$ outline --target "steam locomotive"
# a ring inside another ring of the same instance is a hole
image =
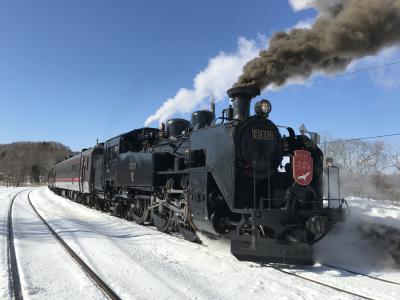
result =
[[[250,102],[261,93],[258,88],[247,86],[233,88],[227,91],[232,104],[222,112],[222,116],[216,120],[214,111],[202,110],[194,112],[190,122],[183,119],[170,119],[160,129],[150,128],[141,128],[119,135],[56,164],[49,174],[49,187],[56,193],[76,201],[136,222],[138,224],[153,224],[161,232],[177,230],[189,241],[199,241],[199,232],[213,238],[228,238],[231,242],[231,253],[240,260],[302,264],[312,264],[312,244],[322,238],[335,223],[344,219],[341,199],[323,199],[323,155],[317,144],[317,135],[312,133],[309,138],[304,131],[298,135],[289,127],[282,128],[288,132],[284,135],[269,118],[272,106],[268,100],[258,101],[255,105],[255,114],[250,116]]]

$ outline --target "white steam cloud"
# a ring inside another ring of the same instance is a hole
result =
[[[259,52],[268,46],[268,40],[263,36],[259,36],[258,40],[250,40],[243,37],[239,37],[236,51],[231,53],[221,52],[216,56],[210,59],[207,67],[198,73],[193,80],[193,88],[190,89],[184,88],[179,89],[175,96],[166,100],[159,109],[145,120],[145,126],[149,126],[152,123],[157,121],[160,123],[165,121],[178,112],[182,114],[188,113],[201,106],[213,96],[216,102],[223,100],[226,96],[226,91],[234,84],[238,77],[242,72],[243,66],[250,60],[258,56]],[[295,11],[317,6],[314,4],[319,1],[311,0],[288,0]],[[310,28],[315,19],[307,19],[296,24],[293,28]],[[302,84],[307,80],[299,77],[290,79],[286,84]],[[267,88],[272,90],[283,89],[279,87],[272,85]],[[339,0],[332,0],[328,2],[336,3]]]
[[[160,108],[152,115],[147,118],[145,122],[145,127],[156,121],[162,122],[166,120],[176,113],[187,113],[202,105],[204,101],[208,100],[213,96],[217,102],[225,98],[226,92],[237,79],[240,74],[245,63],[258,55],[259,51],[267,46],[267,40],[261,35],[258,40],[249,40],[242,37],[238,39],[238,46],[236,51],[232,53],[221,52],[216,56],[210,59],[207,67],[196,75],[193,81],[193,88],[189,89],[183,88],[179,89],[175,96],[166,100]]]
[[[226,98],[226,92],[237,79],[242,72],[243,66],[250,60],[256,57],[260,51],[268,46],[268,39],[260,34],[257,40],[250,40],[243,37],[239,37],[236,51],[229,53],[221,52],[216,56],[210,59],[207,67],[201,71],[194,77],[192,89],[182,88],[178,90],[174,97],[167,99],[157,111],[145,120],[145,126],[149,126],[152,123],[157,121],[160,123],[165,121],[177,113],[188,113],[201,106],[212,97],[218,102]],[[307,19],[298,23],[288,30],[295,28],[309,28],[315,19]],[[296,84],[304,84],[307,80],[301,77],[292,77],[285,85]],[[266,90],[281,90],[283,86],[278,87],[272,84]]]
[[[180,88],[174,96],[168,99],[151,115],[145,121],[145,126],[158,121],[159,123],[163,122],[176,114],[185,114],[205,106],[212,96],[217,102],[226,98],[226,92],[242,73],[244,65],[258,56],[260,52],[268,47],[269,42],[264,36],[260,36],[258,40],[250,40],[243,37],[239,38],[237,48],[233,53],[221,52],[216,56],[210,59],[207,67],[199,72],[194,79],[192,88]],[[294,28],[298,28],[310,29],[317,18],[326,15],[333,15],[340,10],[343,5],[347,0],[288,0],[294,11],[298,11],[312,8],[318,10],[318,17],[315,19],[309,19],[301,21],[291,28],[287,29],[287,32]],[[370,71],[370,76],[375,85],[387,88],[396,88],[400,86],[399,73],[397,70],[389,68]],[[397,45],[388,49],[383,50],[376,56],[369,56],[359,60],[355,59],[349,67],[350,72],[355,65],[362,66],[367,63],[384,63],[391,59],[400,57],[400,49]],[[279,90],[288,85],[295,84],[312,84],[312,79],[323,74],[317,70],[309,77],[292,75],[283,84],[279,85],[272,83],[267,86],[267,90]]]
[[[289,0],[289,2],[294,11],[299,11],[311,8],[313,8],[317,9],[320,13],[324,13],[330,11],[332,7],[334,7],[344,2],[346,0]]]

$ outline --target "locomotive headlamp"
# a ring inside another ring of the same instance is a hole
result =
[[[268,100],[264,99],[260,101],[258,101],[255,105],[255,111],[257,115],[264,116],[268,116],[272,109],[272,105],[271,104]]]

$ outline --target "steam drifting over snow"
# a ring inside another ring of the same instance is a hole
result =
[[[356,271],[369,274],[386,272],[385,273],[398,272],[395,259],[400,259],[400,242],[398,238],[400,230],[400,207],[392,204],[388,201],[364,199],[360,198],[350,197],[347,200],[350,207],[349,213],[345,222],[336,224],[332,231],[323,239],[314,246],[314,251],[315,257],[318,262],[349,268]]]

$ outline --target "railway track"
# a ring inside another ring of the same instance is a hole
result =
[[[374,276],[369,275],[357,272],[354,271],[349,269],[331,265],[327,264],[322,264],[320,265],[328,267],[330,268],[347,272],[352,274],[361,276],[386,283],[387,283],[400,286],[400,282],[397,282],[381,278]]]
[[[30,205],[34,211],[41,220],[46,226],[51,233],[56,239],[64,249],[86,274],[104,294],[109,298],[113,300],[119,300],[121,299],[102,279],[86,264],[72,248],[68,246],[68,245],[60,236],[50,225],[39,213],[32,203],[30,197],[30,191],[28,197],[28,201]]]
[[[26,189],[15,194],[11,199],[10,206],[9,206],[7,223],[8,227],[7,244],[7,250],[8,256],[7,256],[9,271],[9,284],[12,295],[9,295],[17,300],[22,300],[23,296],[15,249],[12,216],[12,210],[15,199],[22,193],[26,191]],[[96,274],[67,244],[55,231],[43,217],[41,216],[32,203],[30,197],[31,190],[28,194],[28,201],[33,210],[51,233],[64,249],[94,283],[103,293],[107,298],[114,300],[120,300],[120,297]]]
[[[9,276],[9,281],[10,291],[12,291],[12,295],[9,296],[14,296],[14,299],[18,300],[23,299],[19,273],[18,266],[15,249],[13,229],[12,222],[12,209],[14,202],[18,195],[22,193],[27,190],[23,190],[16,193],[11,199],[11,200],[8,212],[7,224],[8,228],[7,243],[7,256]]]
[[[360,299],[371,300],[376,300],[378,299],[371,298],[364,295],[363,295],[349,291],[323,282],[302,276],[296,273],[285,270],[282,268],[276,266],[270,265],[266,265],[264,266],[272,268],[274,269],[285,274],[299,278],[317,284],[321,286],[327,287],[339,292],[343,293],[360,298]]]
[[[379,298],[372,298],[368,296],[353,292],[327,283],[304,276],[286,269],[287,268],[279,265],[267,264],[266,263],[265,267],[273,268],[274,269],[285,274],[299,278],[322,286],[330,288],[336,291],[351,295],[363,299],[374,300]],[[349,269],[343,268],[337,266],[326,264],[321,264],[321,265],[329,268],[346,272],[352,274],[357,275],[388,284],[400,286],[400,282],[397,282],[365,274],[353,271]],[[306,270],[308,270],[312,272],[311,268]]]

